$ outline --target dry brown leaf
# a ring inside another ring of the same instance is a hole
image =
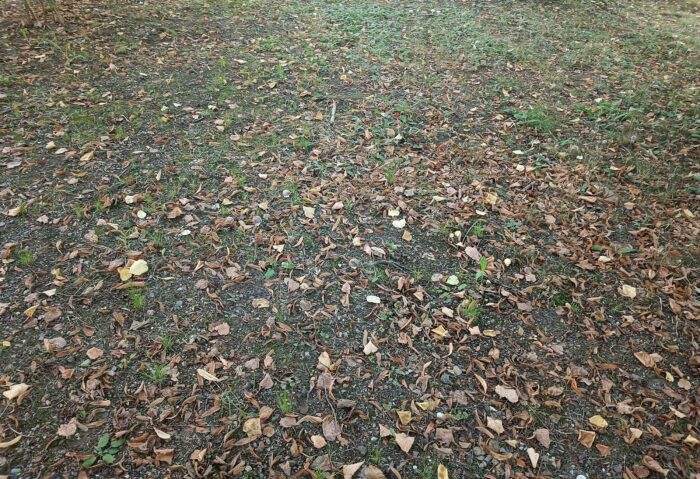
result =
[[[626,284],[623,284],[618,290],[619,294],[624,297],[631,299],[633,299],[637,296],[637,292],[636,288]]]
[[[527,453],[533,468],[536,468],[540,457],[540,454],[535,451],[534,448],[530,447],[528,448],[527,449]]]
[[[340,436],[341,432],[340,426],[332,416],[328,415],[323,418],[322,426],[323,434],[326,439],[331,442],[335,440]]]
[[[647,455],[646,454],[643,458],[642,462],[645,466],[651,470],[663,475],[664,477],[669,474],[670,470],[664,468],[653,458]]]
[[[378,348],[375,346],[371,340],[369,340],[365,346],[364,345],[363,351],[365,355],[369,355],[377,352]]]
[[[534,435],[538,442],[544,447],[548,449],[551,443],[549,430],[544,428],[539,429],[535,430]]]
[[[219,382],[222,380],[204,369],[200,368],[196,370],[197,374],[204,379],[214,382]]]
[[[487,418],[487,427],[492,430],[498,434],[502,434],[504,431],[503,425],[501,420],[493,418],[489,416]]]
[[[168,440],[171,438],[171,434],[167,433],[166,432],[154,427],[154,430],[157,436],[162,439],[164,440]]]
[[[62,425],[58,427],[57,433],[59,436],[66,437],[70,437],[76,434],[77,428],[76,420],[72,419],[70,422]]]
[[[245,433],[246,433],[248,437],[256,437],[262,435],[262,431],[260,418],[251,418],[246,420],[242,428]]]
[[[415,438],[408,435],[404,433],[396,433],[395,440],[397,444],[405,454],[409,452],[415,440]]]
[[[375,466],[371,465],[370,465],[366,467],[365,466],[364,472],[365,478],[368,479],[386,479],[386,477],[382,471],[382,470]]]
[[[502,398],[506,399],[512,403],[517,403],[519,399],[518,394],[516,390],[512,388],[508,388],[498,384],[495,388],[495,392]]]
[[[343,465],[342,471],[343,473],[343,479],[351,479],[357,471],[361,468],[364,463],[364,461],[363,461],[356,463],[347,465]]]
[[[3,449],[11,447],[15,445],[21,440],[22,436],[20,435],[9,441],[4,442],[0,442],[0,449]]]
[[[325,440],[323,436],[317,435],[311,435],[310,439],[312,443],[315,448],[320,449],[326,446],[327,445],[327,441]]]
[[[94,360],[95,360],[103,356],[104,352],[102,349],[95,347],[89,349],[86,353],[89,359]]]
[[[578,430],[578,440],[583,446],[587,448],[591,448],[596,437],[596,433],[592,431],[582,430]]]
[[[154,449],[154,453],[156,454],[156,461],[165,463],[170,465],[172,462],[174,454],[174,449],[170,448],[171,449]]]
[[[31,387],[24,383],[19,383],[11,386],[8,390],[3,392],[3,396],[9,400],[9,401],[16,400],[17,404],[21,404],[22,400],[27,396]]]

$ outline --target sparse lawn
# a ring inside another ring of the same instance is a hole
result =
[[[695,477],[698,473],[700,354],[698,347],[700,228],[699,4],[694,0],[608,2],[604,1],[208,0],[129,1],[63,5],[64,26],[20,27],[15,2],[0,2],[0,298],[0,476],[25,477],[170,477],[352,477],[457,478]]]

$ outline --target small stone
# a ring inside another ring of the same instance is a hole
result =
[[[584,474],[580,474],[576,476],[576,479],[587,479],[587,476],[583,475]]]
[[[183,301],[179,300],[177,300],[174,305],[175,309],[179,309],[183,307]]]
[[[359,445],[357,448],[358,453],[362,456],[366,455],[367,453],[367,448],[363,445]]]

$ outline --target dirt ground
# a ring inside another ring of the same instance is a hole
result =
[[[59,8],[64,21],[24,26],[18,3],[7,0],[0,6],[0,390],[0,477],[421,478],[697,478],[700,473],[700,279],[700,5],[695,1],[197,0],[63,2]]]

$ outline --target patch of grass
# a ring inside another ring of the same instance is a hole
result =
[[[23,249],[16,251],[15,255],[18,263],[23,266],[28,266],[34,263],[34,258],[33,253],[27,249]]]
[[[517,122],[522,125],[535,130],[538,132],[549,133],[553,131],[559,127],[560,123],[556,116],[551,112],[541,107],[535,107],[524,110],[515,111],[514,116]]]
[[[289,391],[285,390],[277,393],[276,398],[276,402],[278,407],[283,414],[288,414],[294,411],[294,407]]]
[[[161,385],[165,383],[165,381],[169,379],[169,373],[168,375],[167,365],[163,364],[155,363],[148,367],[144,374],[150,381],[157,385]]]
[[[128,291],[129,298],[132,308],[136,310],[140,310],[144,308],[146,300],[144,292],[141,289],[133,288]]]

